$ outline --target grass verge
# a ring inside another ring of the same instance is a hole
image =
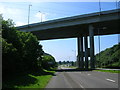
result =
[[[32,73],[34,72],[27,74],[21,74],[17,76],[17,75],[13,77],[12,76],[8,79],[6,79],[3,83],[3,89],[6,88],[16,88],[20,89],[27,88],[45,88],[48,83],[53,75],[54,75],[55,71],[50,71],[44,70],[41,72],[36,72]]]
[[[13,88],[45,88],[45,87],[48,83],[52,76],[53,75],[44,75],[40,76],[28,75],[31,77],[35,78],[37,80],[34,84],[30,84],[26,86],[16,86]]]
[[[93,70],[96,71],[106,72],[115,73],[120,73],[120,70]]]

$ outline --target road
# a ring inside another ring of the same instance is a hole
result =
[[[81,88],[82,90],[86,90],[88,88],[118,88],[118,74],[104,72],[92,71],[65,71],[61,72],[57,72],[56,71],[55,76],[53,76],[51,80],[46,87],[47,88]]]

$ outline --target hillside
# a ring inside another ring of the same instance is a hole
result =
[[[96,54],[96,57],[95,55],[96,59],[96,63],[97,67],[101,67],[110,68],[120,68],[120,43],[118,44],[117,44],[110,48],[108,48],[105,50],[100,52],[100,54]]]

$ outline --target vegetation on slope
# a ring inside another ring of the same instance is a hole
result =
[[[101,67],[110,68],[120,68],[120,42],[119,44],[112,46],[114,47],[108,48],[105,50],[101,52],[99,53],[101,54],[97,54],[96,57],[96,61],[97,67]]]

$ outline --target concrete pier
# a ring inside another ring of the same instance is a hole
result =
[[[80,67],[80,39],[81,38],[77,37],[77,44],[78,50],[77,61],[77,65],[79,69]]]
[[[84,67],[83,56],[84,58],[83,53],[83,37],[79,37],[77,38],[78,46],[78,68],[83,69]]]
[[[88,69],[88,39],[86,35],[84,38],[84,40],[85,52],[85,69]]]
[[[95,64],[94,51],[94,29],[92,25],[89,25],[89,31],[90,43],[90,63],[91,69],[94,69],[95,68]]]

